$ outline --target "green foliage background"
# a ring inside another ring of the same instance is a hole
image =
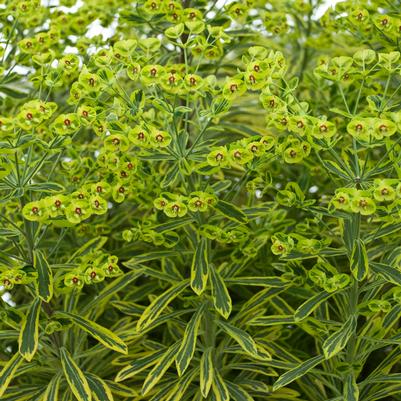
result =
[[[0,401],[120,401],[130,400],[175,401],[183,400],[238,401],[280,400],[345,401],[401,400],[401,278],[400,253],[401,7],[400,0],[357,0],[341,2],[317,19],[320,0],[254,0],[226,3],[189,0],[152,0],[132,2],[117,0],[85,0],[74,7],[75,1],[0,0],[0,292]],[[112,37],[88,35],[94,23],[112,31]]]

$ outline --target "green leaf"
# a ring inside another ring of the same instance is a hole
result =
[[[394,267],[386,264],[374,262],[370,264],[374,272],[381,275],[386,281],[390,282],[399,286],[401,286],[401,271]]]
[[[39,332],[39,318],[41,302],[40,298],[35,298],[35,299],[29,309],[26,316],[23,320],[21,329],[19,337],[19,352],[27,361],[31,361],[36,351],[38,346]]]
[[[139,264],[145,263],[156,259],[159,260],[162,258],[170,258],[179,256],[183,255],[187,253],[192,253],[189,251],[170,251],[166,250],[168,251],[157,251],[146,253],[142,253],[138,255],[133,257],[129,260],[128,261],[123,263],[126,266],[130,268],[134,268]]]
[[[216,400],[217,401],[230,401],[230,397],[229,392],[227,386],[224,381],[220,374],[216,369],[213,376],[213,378],[212,387],[214,396]]]
[[[115,381],[118,382],[125,380],[136,375],[150,366],[154,365],[160,358],[161,356],[165,354],[165,349],[157,351],[143,357],[139,358],[135,360],[130,364],[121,369],[116,376]]]
[[[228,318],[231,312],[232,308],[232,302],[224,281],[217,270],[211,266],[210,272],[211,271],[212,295],[213,300],[215,308],[218,312],[220,314],[226,319]]]
[[[232,400],[239,401],[254,401],[254,398],[245,390],[240,386],[234,383],[226,381],[226,384],[230,394],[232,398]]]
[[[106,242],[108,239],[108,237],[99,236],[99,237],[94,238],[86,242],[76,251],[73,254],[68,260],[67,263],[71,262],[72,261],[76,258],[82,256],[83,256],[91,252],[98,250],[103,247],[103,246]]]
[[[164,400],[167,401],[181,401],[184,399],[184,395],[188,387],[192,381],[197,375],[199,370],[195,369],[191,369],[193,370],[188,371],[185,375],[181,377],[177,385],[175,385],[168,395]]]
[[[343,389],[344,401],[358,401],[359,399],[359,388],[356,382],[355,377],[353,374],[348,374],[345,380]]]
[[[329,110],[332,112],[340,115],[347,118],[353,118],[353,115],[345,111],[338,108],[330,108]]]
[[[189,224],[193,222],[194,220],[193,218],[188,216],[189,217],[185,217],[175,220],[169,221],[165,223],[159,224],[152,227],[151,229],[159,233],[166,231],[170,231],[180,227],[182,227]]]
[[[143,384],[142,389],[142,395],[145,395],[157,384],[174,361],[177,351],[179,348],[180,343],[176,341],[176,343],[169,347],[162,357],[160,358],[152,369],[147,376]]]
[[[15,330],[1,330],[0,333],[0,342],[3,340],[14,340],[18,339],[19,335],[19,331]]]
[[[110,298],[130,284],[143,274],[140,268],[135,271],[129,272],[117,278],[101,290],[102,291],[82,308],[82,314],[85,314],[93,308],[108,300]]]
[[[0,235],[2,238],[7,237],[5,238],[12,237],[16,237],[20,235],[20,233],[18,230],[12,229],[0,228]]]
[[[28,93],[27,92],[23,92],[15,88],[10,86],[0,85],[0,92],[1,92],[11,97],[18,99],[22,99],[27,97],[28,95]]]
[[[0,397],[4,394],[16,371],[23,360],[23,358],[20,353],[17,352],[4,366],[1,372],[0,373]]]
[[[356,280],[361,281],[367,277],[369,269],[369,264],[368,257],[366,249],[364,242],[360,239],[356,239],[354,243],[352,252],[350,260],[350,268],[353,276]]]
[[[137,397],[138,393],[132,388],[110,380],[105,381],[108,386],[113,394],[115,394],[124,398],[129,397]]]
[[[176,356],[176,364],[178,375],[182,376],[185,371],[188,367],[192,359],[195,350],[198,332],[202,317],[205,309],[205,305],[202,305],[198,310],[192,317],[186,327],[182,341],[178,352]]]
[[[127,346],[121,338],[108,329],[94,322],[80,316],[67,312],[56,312],[56,316],[63,317],[69,319],[101,343],[108,348],[127,355],[128,350]]]
[[[208,266],[207,240],[206,238],[205,238],[201,238],[197,245],[194,256],[192,261],[191,270],[191,287],[198,296],[206,289],[209,271]]]
[[[180,294],[188,285],[188,280],[185,280],[173,286],[155,299],[146,309],[137,323],[137,330],[138,332],[144,329],[148,326],[159,316],[172,300]]]
[[[342,350],[347,344],[350,338],[354,334],[356,327],[356,319],[354,315],[351,315],[338,331],[337,331],[328,337],[323,344],[323,350],[326,360],[332,357]]]
[[[321,291],[323,292],[319,293],[314,296],[310,298],[298,307],[295,312],[294,315],[295,322],[298,322],[304,319],[308,316],[323,302],[329,298],[334,294],[333,293],[329,293],[325,291]]]
[[[43,183],[37,183],[31,184],[26,187],[27,190],[42,192],[61,192],[65,191],[65,188],[61,185],[57,183],[53,182],[47,182]]]
[[[293,316],[291,315],[271,315],[269,316],[259,316],[247,322],[248,325],[255,326],[264,326],[283,325],[294,324],[295,320]]]
[[[43,253],[38,250],[34,250],[34,257],[33,264],[36,269],[38,274],[37,287],[37,291],[39,296],[44,302],[48,303],[51,299],[53,295],[53,278],[52,271]]]
[[[64,374],[67,381],[72,392],[78,401],[90,401],[92,400],[90,388],[85,376],[81,370],[75,362],[68,351],[62,346],[60,349],[61,362]]]
[[[108,385],[102,379],[95,375],[87,372],[86,376],[89,386],[96,401],[113,401],[114,399],[111,391]]]
[[[325,358],[323,355],[319,355],[307,360],[280,376],[278,380],[274,383],[273,388],[273,392],[289,384],[295,380],[303,376],[307,373],[313,368],[317,365],[321,363]]]
[[[215,209],[216,209],[226,217],[238,223],[243,224],[248,222],[246,215],[242,212],[243,211],[231,203],[221,200],[220,200],[214,205]]]
[[[175,162],[167,171],[164,176],[163,180],[161,181],[160,185],[162,188],[166,188],[171,185],[173,185],[177,178],[178,178],[180,169],[179,168],[179,163]]]
[[[339,166],[336,162],[328,160],[324,160],[323,162],[323,166],[330,172],[334,175],[334,176],[343,178],[345,180],[349,180],[350,178],[349,174]]]
[[[232,325],[231,324],[219,321],[218,324],[228,335],[236,341],[245,352],[254,357],[258,357],[258,352],[256,344],[252,338],[247,332]]]
[[[204,398],[208,398],[207,397],[211,388],[214,376],[213,357],[214,348],[207,348],[203,353],[201,358],[200,365],[200,387],[201,393]]]
[[[59,389],[61,377],[58,373],[58,375],[54,376],[52,380],[49,383],[45,391],[41,400],[42,401],[58,401]]]
[[[289,285],[290,283],[289,281],[283,278],[279,277],[237,277],[233,278],[226,278],[225,281],[226,283],[235,284],[246,286],[259,286],[264,287],[281,288]]]

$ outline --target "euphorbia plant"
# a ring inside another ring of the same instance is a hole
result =
[[[17,401],[204,400],[218,401],[283,400],[400,400],[400,331],[401,303],[400,230],[401,30],[400,1],[344,1],[317,18],[322,0],[220,2],[151,0],[134,2],[89,0],[49,2],[12,0],[1,3],[0,150],[0,292],[0,399]],[[111,37],[89,34],[96,24],[112,32]]]

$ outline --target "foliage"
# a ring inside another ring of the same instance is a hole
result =
[[[36,0],[4,0],[0,2],[0,73],[0,292],[0,399],[6,401],[105,401],[146,400],[155,401],[362,400],[401,400],[400,346],[401,288],[401,164],[401,57],[401,1],[355,0],[341,2],[317,18],[322,0],[251,0],[232,2],[153,0],[98,0],[43,2]],[[111,34],[91,35],[94,25]]]

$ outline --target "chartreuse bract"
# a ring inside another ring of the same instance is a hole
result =
[[[135,1],[109,0],[2,0],[0,4],[0,397],[4,401],[186,401],[252,401],[271,400],[348,401],[401,400],[400,374],[401,260],[401,5],[399,1],[373,0],[343,1],[330,8],[324,0],[252,0],[219,2],[158,0]]]

